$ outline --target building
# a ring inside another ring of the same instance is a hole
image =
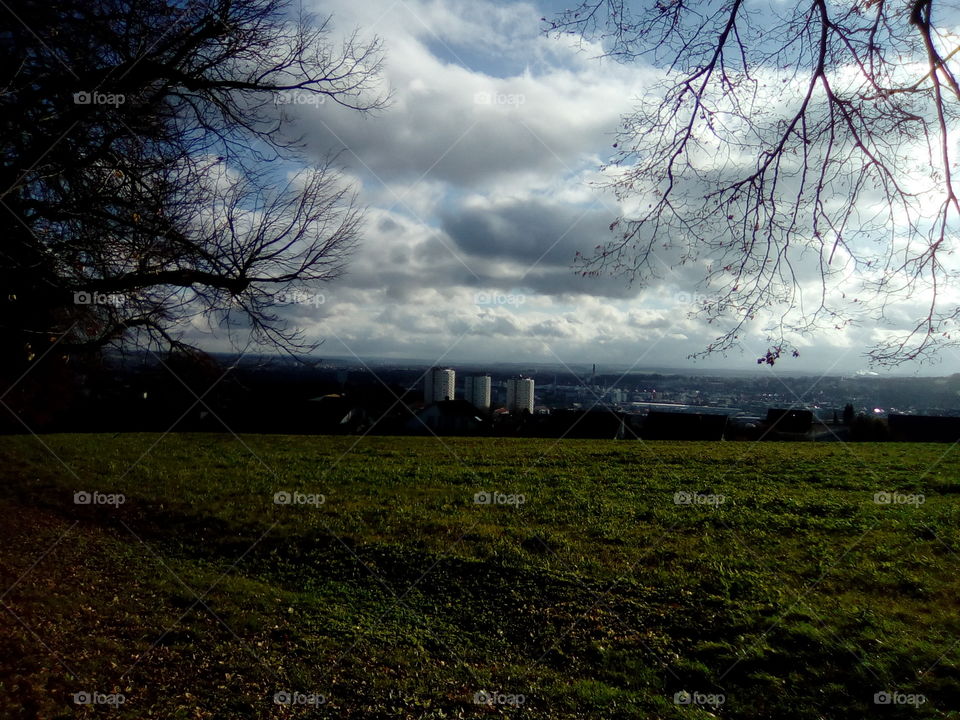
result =
[[[489,434],[491,430],[489,421],[479,416],[475,407],[464,400],[450,400],[433,403],[418,411],[414,417],[409,418],[405,424],[405,431],[416,434],[457,435]]]
[[[357,432],[365,418],[365,411],[356,405],[346,396],[339,394],[331,394],[315,398],[309,401],[311,413],[299,427],[308,430],[325,434],[348,433]]]
[[[813,417],[812,411],[805,409],[794,409],[768,408],[766,422],[772,432],[798,434],[807,433],[812,429]]]
[[[469,376],[465,378],[464,391],[464,399],[473,405],[477,408],[485,410],[490,408],[491,402],[491,379],[489,375],[481,376]]]
[[[455,375],[455,371],[448,368],[444,368],[432,367],[426,374],[424,378],[424,403],[431,403],[454,399]]]
[[[507,388],[506,406],[509,411],[517,413],[525,411],[532,413],[534,406],[534,380],[530,378],[518,377],[507,379]]]

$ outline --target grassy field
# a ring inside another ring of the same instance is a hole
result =
[[[960,717],[960,512],[960,457],[946,445],[681,443],[527,440],[137,434],[0,437],[0,716],[11,718],[108,717],[129,718],[773,718]]]

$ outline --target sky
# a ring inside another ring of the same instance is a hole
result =
[[[463,0],[335,0],[316,4],[313,12],[333,15],[334,36],[358,28],[362,37],[380,36],[385,50],[384,81],[393,95],[388,108],[366,117],[329,103],[286,107],[310,157],[319,160],[336,150],[367,211],[363,238],[343,278],[317,288],[315,294],[281,307],[279,312],[311,341],[324,340],[317,355],[332,357],[420,358],[441,364],[502,362],[614,364],[629,367],[678,367],[700,372],[718,368],[749,369],[770,345],[760,324],[741,337],[745,350],[694,362],[687,357],[704,349],[719,333],[692,313],[704,293],[697,268],[673,269],[665,257],[660,283],[640,289],[617,277],[580,277],[572,267],[576,251],[587,253],[610,236],[609,226],[619,213],[616,199],[593,186],[610,157],[619,119],[639,102],[655,74],[650,67],[598,59],[599,47],[542,34],[541,17],[550,17],[567,4]],[[866,321],[858,326],[795,338],[801,357],[781,360],[785,372],[846,374],[870,369],[863,353],[881,330]],[[947,352],[942,364],[897,368],[897,374],[950,374],[958,365],[958,354]],[[197,326],[190,337],[209,349],[225,349],[225,340]]]

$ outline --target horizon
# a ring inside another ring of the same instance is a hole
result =
[[[590,370],[595,364],[597,374],[648,375],[653,374],[720,378],[729,376],[752,377],[847,379],[908,379],[913,378],[934,379],[956,377],[960,372],[932,372],[938,365],[927,365],[928,372],[922,372],[923,366],[916,367],[912,373],[897,367],[874,370],[861,369],[851,372],[841,372],[828,368],[802,369],[791,366],[791,358],[782,359],[773,367],[754,363],[753,367],[719,366],[713,367],[656,365],[632,365],[613,363],[596,363],[589,361],[553,362],[458,359],[445,358],[439,362],[426,357],[393,357],[382,355],[337,355],[313,354],[294,357],[277,353],[270,353],[213,350],[204,352],[215,358],[241,359],[246,358],[281,364],[293,364],[306,365],[322,363],[322,367],[392,368],[411,367],[441,367],[480,373],[485,369],[510,368],[529,369],[535,372],[565,372],[575,374]],[[126,355],[144,356],[155,355],[151,350],[127,351]]]

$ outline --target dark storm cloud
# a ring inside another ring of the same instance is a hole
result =
[[[598,277],[582,277],[575,263],[577,251],[590,256],[597,245],[610,241],[613,236],[608,226],[615,215],[611,209],[601,206],[556,205],[544,199],[526,199],[491,209],[474,208],[449,210],[441,214],[440,221],[454,248],[463,254],[464,262],[477,272],[491,265],[509,264],[512,271],[506,283],[501,270],[496,276],[500,285],[526,288],[531,292],[554,296],[583,294],[616,299],[636,298],[644,293],[640,286],[631,286],[624,278],[604,274]],[[698,271],[694,267],[668,268],[673,258],[663,257],[661,284],[692,291],[695,285]],[[467,286],[489,284],[492,279],[479,272],[480,278],[467,278]]]
[[[588,251],[609,237],[609,224],[612,219],[611,211],[601,208],[583,208],[565,205],[560,206],[533,199],[493,209],[462,209],[455,212],[447,211],[441,214],[442,227],[458,247],[471,256],[490,259],[505,260],[542,267],[570,267],[577,251]]]

